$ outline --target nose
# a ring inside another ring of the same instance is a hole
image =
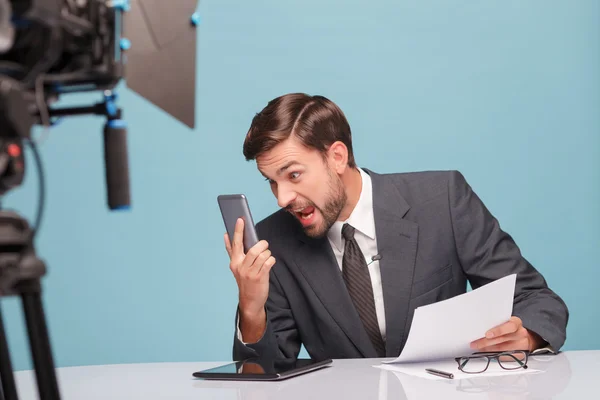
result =
[[[294,191],[289,189],[286,185],[279,185],[277,189],[276,198],[277,196],[278,204],[281,208],[285,208],[293,202],[297,196],[297,195]]]

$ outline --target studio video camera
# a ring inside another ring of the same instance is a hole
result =
[[[60,399],[42,303],[40,278],[46,273],[45,263],[35,256],[34,241],[41,219],[44,201],[43,168],[32,130],[37,124],[47,131],[61,118],[79,115],[98,115],[106,118],[103,134],[108,208],[112,210],[128,209],[130,205],[127,134],[122,110],[118,107],[115,89],[122,80],[134,91],[188,126],[194,127],[195,117],[196,26],[200,20],[195,12],[197,0],[0,0],[0,196],[23,183],[26,167],[24,146],[29,145],[36,164],[41,185],[38,213],[33,226],[15,212],[0,210],[0,296],[21,295],[40,400]],[[2,386],[1,398],[18,399],[3,322],[0,313],[0,375]],[[83,92],[99,92],[103,99],[97,103],[65,108],[53,108],[63,95]]]

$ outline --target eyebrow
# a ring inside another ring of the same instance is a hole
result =
[[[278,176],[286,170],[292,166],[297,164],[300,165],[302,165],[300,163],[294,160],[287,163],[277,170],[276,175]],[[261,174],[265,179],[266,180],[270,180],[263,172],[259,170],[259,171]]]
[[[276,174],[278,176],[286,170],[292,166],[300,163],[294,160],[287,163],[280,168],[279,169]]]

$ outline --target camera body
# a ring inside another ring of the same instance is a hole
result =
[[[111,91],[124,76],[125,56],[122,48],[127,40],[120,37],[123,27],[123,13],[130,9],[129,0],[0,0],[0,9],[3,13],[0,17],[0,196],[21,184],[25,173],[23,141],[30,138],[31,129],[36,124],[51,126],[55,117],[89,113],[105,115],[111,124],[104,128],[111,145],[125,146],[125,131],[120,121],[120,111],[116,107]],[[107,93],[104,102],[93,106],[52,113],[49,106],[58,100],[62,94],[87,91],[103,91]],[[126,154],[121,147],[113,152],[122,158],[106,166],[108,170],[117,164],[127,169]],[[118,208],[129,202],[129,192],[110,207]],[[110,176],[126,176],[120,180],[128,184],[126,169]],[[113,126],[118,126],[120,130],[114,131]]]
[[[1,54],[0,74],[8,76],[22,84],[24,90],[32,91],[36,89],[36,81],[40,79],[45,83],[43,87],[46,98],[57,98],[61,93],[111,89],[120,81],[124,74],[124,61],[122,56],[120,38],[123,27],[123,13],[129,9],[129,1],[105,0],[0,0],[10,6],[2,7],[13,11],[7,30],[0,30],[0,35],[5,32],[1,43],[10,43]]]

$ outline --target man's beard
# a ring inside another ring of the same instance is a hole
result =
[[[321,215],[323,219],[320,225],[313,225],[303,228],[306,235],[316,239],[324,237],[332,226],[337,220],[347,202],[347,195],[343,184],[339,176],[338,176],[329,169],[328,168],[329,182],[328,180],[329,189],[327,199],[324,207],[322,209],[312,202],[308,205],[313,206]]]

